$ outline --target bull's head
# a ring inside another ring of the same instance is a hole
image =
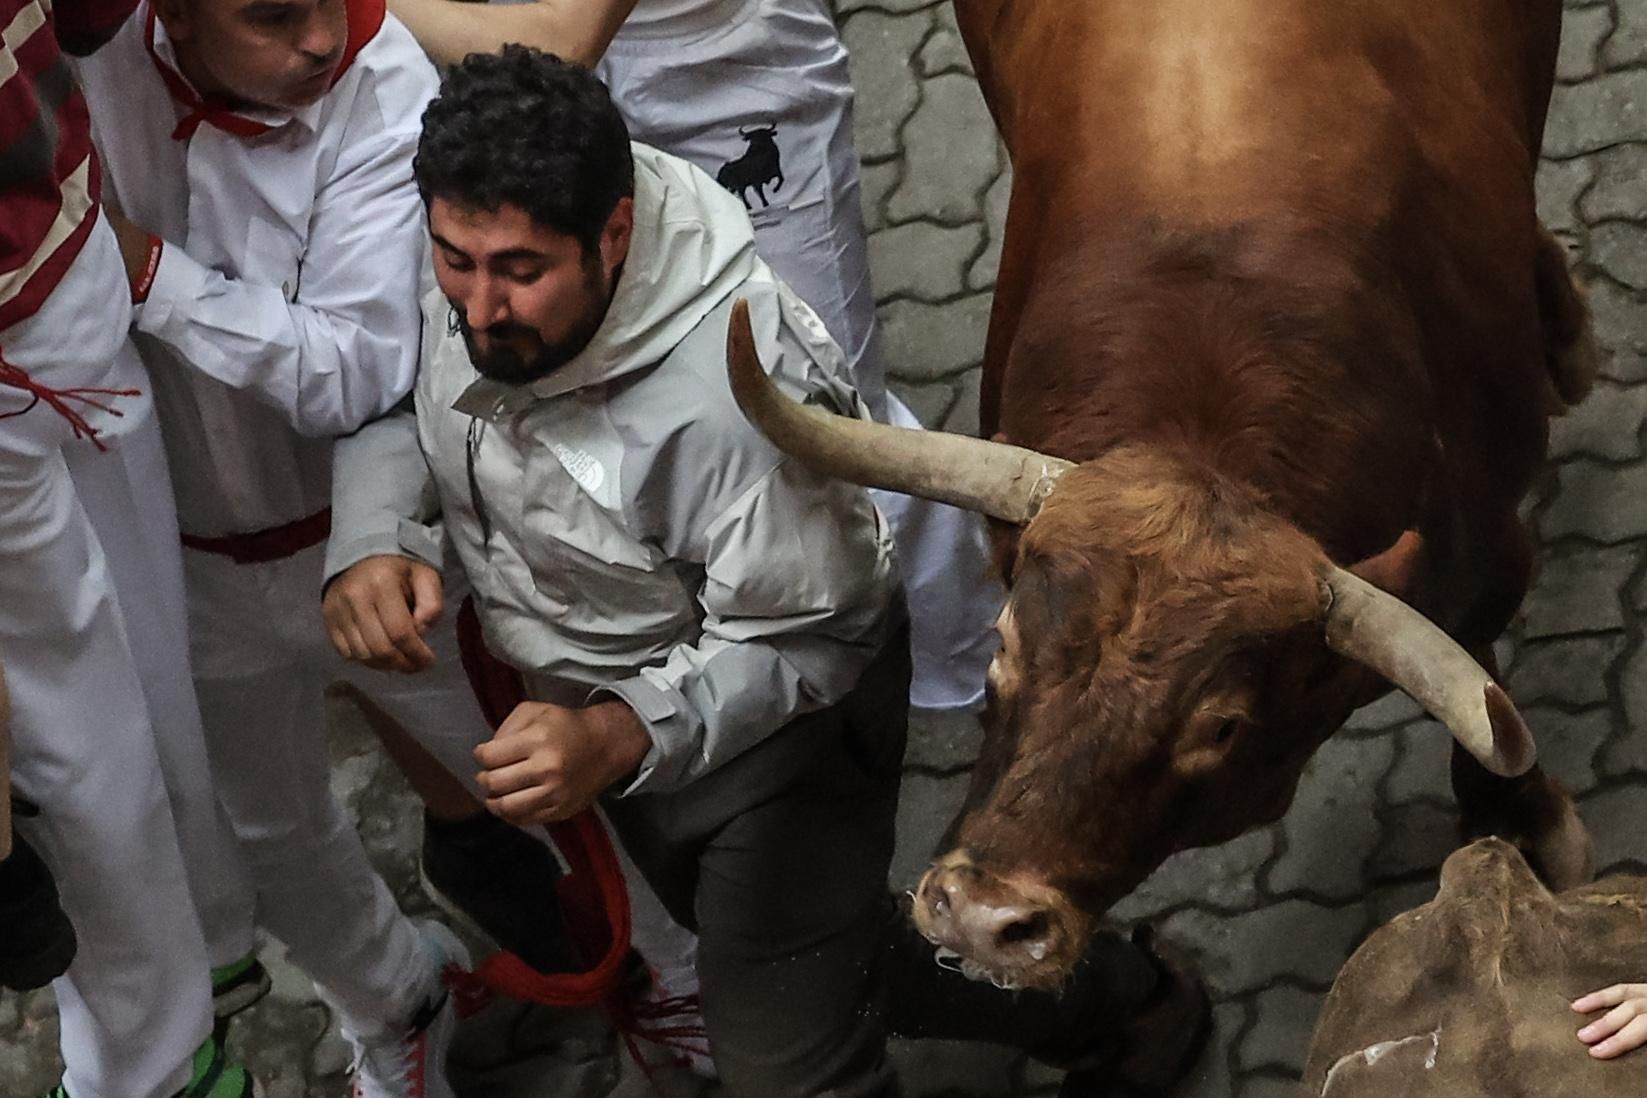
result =
[[[758,141],[768,141],[776,137],[777,129],[776,125],[770,124],[766,126],[754,127],[739,126],[738,132],[745,141],[753,144]]]
[[[1384,678],[1405,690],[1444,722],[1463,745],[1494,773],[1519,775],[1533,764],[1532,740],[1508,698],[1480,665],[1434,624],[1379,586],[1411,569],[1416,536],[1348,570],[1333,563],[1316,542],[1228,478],[1153,448],[1122,446],[1079,466],[1006,444],[848,420],[786,400],[766,381],[741,302],[734,311],[728,350],[734,392],[746,413],[779,447],[832,476],[967,507],[1020,527],[1000,629],[1002,646],[990,669],[984,744],[964,810],[951,830],[949,848],[928,871],[916,892],[914,916],[921,931],[975,974],[1022,986],[1057,987],[1079,956],[1098,916],[1176,850],[1220,842],[1284,812],[1308,756]]]

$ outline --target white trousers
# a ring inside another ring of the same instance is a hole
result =
[[[704,0],[702,29],[652,37],[643,25],[620,32],[597,69],[630,127],[633,138],[689,160],[728,183],[747,183],[752,173],[731,166],[755,146],[746,136],[774,126],[781,174],[742,189],[762,258],[813,308],[847,355],[855,384],[877,418],[902,426],[921,426],[886,386],[860,201],[859,168],[853,134],[853,94],[845,49],[824,0]],[[993,627],[1005,596],[993,572],[983,522],[978,516],[910,496],[876,491],[873,498],[894,526],[912,621],[913,706],[940,710],[970,706],[981,700],[986,668],[999,644]]]
[[[56,985],[66,1086],[76,1098],[162,1098],[187,1085],[192,1055],[211,1030],[210,957],[196,912],[177,823],[185,820],[205,871],[233,877],[238,867],[211,798],[176,612],[151,619],[148,605],[124,613],[120,598],[145,596],[177,575],[176,529],[158,434],[147,396],[114,398],[118,419],[79,404],[109,450],[72,438],[68,423],[43,402],[0,424],[0,649],[12,696],[14,791],[42,808],[39,819],[21,822],[53,870],[80,943],[76,960]],[[146,388],[142,368],[126,337],[125,272],[111,231],[100,223],[59,288],[38,314],[0,333],[0,355],[50,387]],[[22,410],[30,399],[15,388],[0,387],[0,414]],[[163,724],[178,732],[162,749],[155,732]],[[249,924],[242,924],[241,942],[249,948]]]
[[[193,661],[213,773],[254,882],[258,923],[286,946],[290,959],[312,977],[347,1033],[369,1040],[400,1030],[438,987],[438,975],[419,934],[369,862],[361,838],[332,791],[325,690],[332,682],[347,682],[362,692],[456,774],[473,778],[472,748],[489,734],[460,667],[450,626],[437,627],[430,639],[441,656],[437,667],[410,677],[370,670],[342,659],[330,644],[321,613],[324,545],[270,563],[240,564],[219,555],[185,549],[184,559]]]

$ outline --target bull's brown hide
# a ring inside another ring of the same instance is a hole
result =
[[[1356,951],[1337,978],[1317,1026],[1304,1073],[1303,1093],[1321,1098],[1400,1098],[1405,1095],[1463,1098],[1639,1098],[1647,1094],[1647,1049],[1610,1061],[1595,1061],[1574,1035],[1586,1019],[1570,1010],[1569,1000],[1606,985],[1647,977],[1647,878],[1619,876],[1553,895],[1536,879],[1514,846],[1489,838],[1458,851],[1444,865],[1437,899],[1390,921]]]

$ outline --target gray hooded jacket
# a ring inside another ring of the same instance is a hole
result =
[[[339,443],[328,576],[377,552],[413,555],[438,566],[442,541],[431,521],[439,513],[473,586],[489,646],[525,674],[532,697],[575,706],[603,694],[622,698],[644,720],[654,743],[628,792],[677,789],[759,742],[797,716],[843,698],[896,626],[896,571],[890,530],[862,489],[818,477],[775,449],[741,416],[726,380],[725,339],[731,305],[747,297],[765,368],[791,395],[868,418],[846,378],[844,358],[815,315],[755,256],[752,230],[739,201],[687,162],[636,144],[635,230],[610,310],[589,346],[573,361],[531,386],[514,387],[481,379],[448,324],[449,306],[437,290],[426,300],[423,362],[416,390],[416,418],[402,412]]]

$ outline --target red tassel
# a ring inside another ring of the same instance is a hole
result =
[[[87,438],[101,451],[107,451],[107,447],[98,437],[98,430],[90,425],[81,412],[70,406],[71,399],[115,417],[125,414],[111,404],[94,398],[99,397],[135,397],[141,395],[141,390],[82,387],[55,389],[38,383],[25,371],[0,358],[0,384],[22,390],[32,397],[30,403],[20,410],[0,414],[0,419],[12,418],[26,414],[43,401],[69,423],[76,439]]]

